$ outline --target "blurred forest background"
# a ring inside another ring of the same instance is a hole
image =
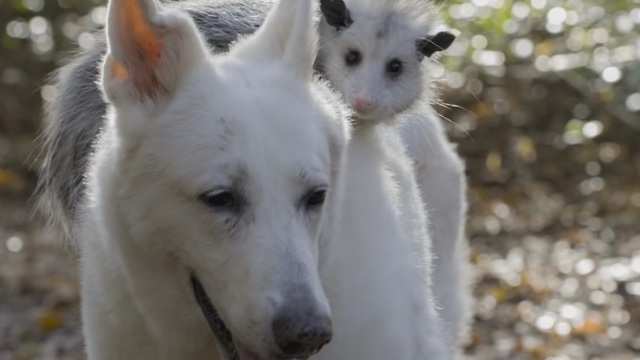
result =
[[[437,106],[467,164],[470,206],[468,229],[474,267],[475,325],[466,351],[472,359],[640,359],[640,0],[450,0],[442,4],[444,17],[461,35],[432,74],[441,79],[444,105]],[[74,256],[30,214],[38,157],[33,143],[41,124],[41,103],[56,91],[45,83],[46,76],[75,50],[92,46],[91,30],[105,24],[104,0],[0,0],[0,360],[45,359],[81,359],[82,340],[79,334],[78,289]]]

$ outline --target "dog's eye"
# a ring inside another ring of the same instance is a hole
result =
[[[307,196],[305,204],[307,208],[315,208],[320,206],[324,204],[326,196],[326,189],[319,189],[312,192]]]
[[[394,76],[398,76],[402,71],[403,70],[403,66],[402,62],[398,59],[393,59],[387,63],[386,70],[388,73]]]
[[[357,50],[353,49],[349,49],[345,55],[344,60],[346,65],[352,67],[350,66],[355,66],[359,64],[361,61],[362,57],[361,53]]]
[[[211,208],[221,210],[229,210],[237,207],[238,203],[237,199],[232,192],[225,190],[220,190],[218,191],[213,191],[202,194],[199,198],[202,203]]]

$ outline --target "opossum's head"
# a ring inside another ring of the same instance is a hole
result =
[[[321,0],[321,9],[324,16],[320,26],[321,46],[317,64],[334,87],[342,94],[344,99],[352,107],[359,119],[372,120],[380,120],[387,119],[411,106],[429,83],[423,64],[425,59],[434,57],[437,53],[448,48],[456,37],[449,32],[440,30],[435,9],[426,1],[403,0],[399,1],[371,0]]]

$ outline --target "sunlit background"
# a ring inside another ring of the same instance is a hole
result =
[[[640,358],[640,77],[640,0],[485,0],[451,1],[442,4],[443,17],[462,34],[444,56],[443,65],[430,70],[441,81],[442,104],[436,106],[467,164],[470,206],[468,227],[475,284],[475,325],[466,351],[472,359],[577,359],[628,360]],[[37,156],[33,142],[40,125],[41,103],[57,91],[43,82],[48,73],[66,60],[72,51],[93,45],[91,30],[105,24],[104,0],[0,0],[0,360],[35,359],[81,359],[82,340],[78,332],[78,290],[74,258],[53,235],[42,228],[40,219],[30,217]]]

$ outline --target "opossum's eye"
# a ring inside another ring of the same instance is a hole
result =
[[[362,59],[362,55],[359,51],[354,49],[351,49],[346,52],[344,59],[346,65],[352,67],[350,66],[355,66],[359,64],[360,63]]]
[[[240,204],[239,200],[231,191],[225,190],[215,190],[200,195],[199,198],[200,201],[210,208],[217,210],[235,210]]]
[[[387,63],[386,68],[387,73],[395,77],[401,74],[403,70],[403,66],[402,62],[398,59],[393,59]]]
[[[324,204],[327,190],[323,188],[322,188],[311,191],[306,196],[305,202],[305,206],[307,209],[311,209],[319,207]]]

